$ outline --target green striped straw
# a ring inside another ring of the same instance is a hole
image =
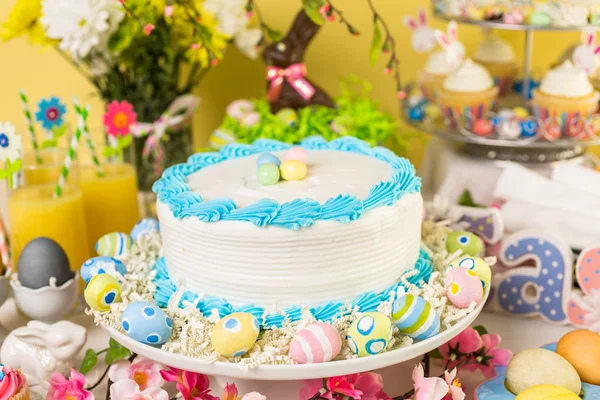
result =
[[[84,122],[83,127],[83,133],[87,146],[90,151],[91,155],[96,171],[96,174],[99,178],[104,176],[103,168],[97,155],[95,147],[88,128],[87,123],[87,118],[90,109],[87,105],[83,109],[79,104],[77,98],[74,97],[73,100],[77,114],[82,117]]]
[[[43,160],[41,156],[39,151],[39,147],[36,136],[35,129],[35,125],[31,113],[29,106],[29,102],[26,93],[24,89],[20,89],[20,97],[23,110],[25,114],[27,126],[29,131],[32,143],[34,150],[36,160],[38,164],[42,164]]]
[[[78,143],[84,129],[85,123],[84,114],[78,114],[78,121],[77,128],[75,134],[72,138],[68,153],[65,159],[62,171],[56,188],[54,194],[54,198],[56,199],[61,197],[63,189],[72,165],[76,152]]]

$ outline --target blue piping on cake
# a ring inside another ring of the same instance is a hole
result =
[[[302,318],[302,306],[292,306],[279,313],[266,314],[263,308],[251,305],[246,305],[238,307],[234,307],[224,299],[216,296],[204,296],[197,303],[197,307],[203,315],[208,316],[216,309],[221,318],[235,312],[247,312],[253,314],[260,322],[261,328],[265,329],[275,327],[281,327],[284,320],[297,321]],[[403,283],[399,282],[379,293],[369,292],[358,295],[354,301],[348,303],[336,302],[331,302],[319,307],[315,307],[310,309],[317,320],[329,322],[343,315],[347,310],[346,304],[350,304],[352,308],[357,307],[362,312],[376,311],[379,305],[390,298],[391,293],[397,291],[399,287],[404,287]],[[176,284],[170,279],[164,257],[160,257],[156,262],[154,268],[156,275],[153,282],[157,288],[154,297],[156,304],[161,307],[167,307],[169,301],[177,290]],[[406,280],[411,284],[418,286],[423,282],[428,282],[433,270],[430,256],[421,247],[419,257],[414,268],[419,272]],[[179,306],[183,307],[184,302],[192,303],[198,299],[198,295],[190,291],[186,291],[182,295]]]
[[[420,192],[421,180],[417,175],[414,166],[407,160],[382,147],[371,148],[367,143],[353,137],[343,137],[327,142],[322,136],[312,136],[303,140],[298,146],[308,150],[333,150],[350,152],[370,156],[387,163],[392,167],[393,173],[390,179],[373,185],[365,199],[359,199],[354,196],[342,195],[332,198],[323,204],[311,199],[298,199],[282,204],[272,200],[263,199],[249,206],[239,209],[231,198],[222,198],[206,201],[202,199],[201,195],[190,191],[186,177],[201,169],[224,161],[266,152],[286,150],[293,146],[289,144],[269,139],[260,139],[251,144],[232,143],[223,147],[220,152],[207,152],[192,155],[185,164],[174,165],[166,169],[160,179],[154,183],[153,189],[160,201],[168,205],[175,218],[182,219],[194,217],[206,222],[215,222],[221,220],[244,221],[260,227],[272,225],[295,230],[310,226],[320,219],[348,223],[359,218],[363,213],[378,207],[394,205],[404,194]]]

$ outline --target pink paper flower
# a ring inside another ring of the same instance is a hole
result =
[[[441,355],[448,366],[447,369],[452,369],[469,358],[471,354],[480,350],[483,346],[483,342],[481,337],[477,331],[471,327],[468,327],[457,336],[438,348]],[[460,365],[459,369],[465,367],[465,365]]]
[[[227,383],[223,391],[222,400],[237,400],[238,398],[238,392],[237,388],[235,384],[229,384]]]
[[[146,358],[139,356],[132,362],[126,360],[122,360],[117,362],[110,367],[108,374],[109,379],[113,382],[118,382],[122,380],[134,380],[138,385],[141,392],[150,387],[161,387],[164,385],[164,381],[161,375],[161,370],[163,370],[164,366]]]
[[[507,366],[513,356],[513,352],[508,349],[498,347],[501,341],[501,337],[496,334],[485,334],[481,336],[482,344],[482,348],[472,356],[475,363],[465,365],[465,369],[474,373],[479,368],[486,378],[493,378],[496,374],[496,366]]]
[[[94,395],[90,392],[84,389],[86,382],[85,377],[71,368],[71,374],[69,380],[68,380],[59,373],[53,374],[48,381],[49,385],[49,390],[46,397],[47,400],[63,400],[67,399],[72,400],[94,400]]]
[[[447,384],[449,388],[449,392],[442,400],[464,400],[466,396],[459,380],[456,376],[457,374],[457,370],[456,368],[451,371],[444,371],[444,379]]]
[[[369,372],[364,372],[366,373],[353,374],[346,377],[348,382],[352,384],[355,389],[362,392],[360,399],[363,400],[388,400],[389,396],[383,392],[383,380],[380,374]]]
[[[326,387],[331,393],[336,394],[340,394],[349,397],[353,399],[361,399],[362,391],[355,389],[354,385],[348,381],[347,376],[340,376],[336,377],[327,378]]]
[[[441,400],[449,393],[449,386],[442,378],[436,377],[424,377],[424,370],[422,365],[418,364],[413,371],[412,377],[414,382],[415,394],[414,400]]]
[[[176,387],[178,391],[182,394],[184,400],[218,400],[220,398],[210,395],[209,380],[206,375],[185,371],[170,367],[170,371],[161,371],[161,375],[166,382],[177,382]]]
[[[137,114],[134,112],[132,104],[126,101],[116,102],[118,101],[113,101],[107,105],[107,111],[104,115],[104,124],[108,134],[114,137],[120,137],[127,136],[130,132],[131,126],[137,124]]]
[[[244,400],[264,400],[268,399],[263,395],[257,392],[252,392],[247,394],[241,399]]]
[[[110,388],[110,396],[111,400],[169,400],[169,396],[167,392],[161,388],[157,387],[149,387],[144,390],[140,390],[138,383],[135,380],[125,379],[112,384]]]

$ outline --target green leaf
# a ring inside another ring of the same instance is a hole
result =
[[[56,139],[44,139],[46,140],[42,141],[41,145],[40,145],[42,149],[52,148],[57,146],[57,142]]]
[[[474,326],[473,329],[479,333],[481,335],[487,334],[488,332],[486,328],[484,326],[478,325],[479,326]]]
[[[322,1],[318,0],[302,0],[304,10],[309,17],[315,24],[320,25],[324,24],[324,17],[320,14],[319,10],[323,3]]]
[[[132,142],[132,135],[130,134],[124,137],[123,137],[121,141],[122,149],[124,149],[130,146]]]
[[[87,349],[83,360],[81,364],[79,372],[84,375],[91,371],[97,363],[98,361],[98,357],[95,351],[91,349]]]
[[[22,159],[19,158],[13,162],[10,163],[9,172],[14,173],[19,172],[22,166]]]
[[[106,158],[110,158],[114,157],[117,153],[117,149],[113,147],[107,147],[105,148],[104,149],[103,154]]]
[[[130,357],[131,353],[129,350],[111,338],[109,342],[109,348],[106,354],[105,359],[106,365],[110,365],[120,360]]]
[[[439,350],[439,349],[436,348],[430,352],[429,353],[430,358],[437,359],[441,359],[443,358]]]
[[[265,24],[263,24],[264,29],[265,28],[267,35],[270,40],[274,42],[278,42],[282,40],[283,36],[280,30],[275,30]]]
[[[483,206],[476,203],[474,201],[469,190],[465,190],[460,196],[458,200],[458,205],[462,206],[471,207],[483,207]]]
[[[67,128],[66,124],[63,124],[63,125],[56,127],[55,126],[52,130],[52,132],[54,139],[57,139],[65,135]]]
[[[379,27],[378,19],[375,19],[373,24],[374,26],[373,31],[373,35],[370,47],[369,54],[369,60],[371,65],[374,66],[377,62],[378,59],[381,52],[382,44],[382,38],[381,31]]]

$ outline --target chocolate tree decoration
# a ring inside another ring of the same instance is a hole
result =
[[[319,30],[320,26],[314,23],[303,10],[298,13],[293,24],[288,33],[281,41],[272,44],[264,50],[263,57],[267,65],[268,93],[267,97],[271,105],[271,109],[274,114],[283,108],[299,109],[310,105],[317,104],[333,107],[333,103],[331,99],[323,90],[306,79],[306,67],[303,61],[307,46]]]

